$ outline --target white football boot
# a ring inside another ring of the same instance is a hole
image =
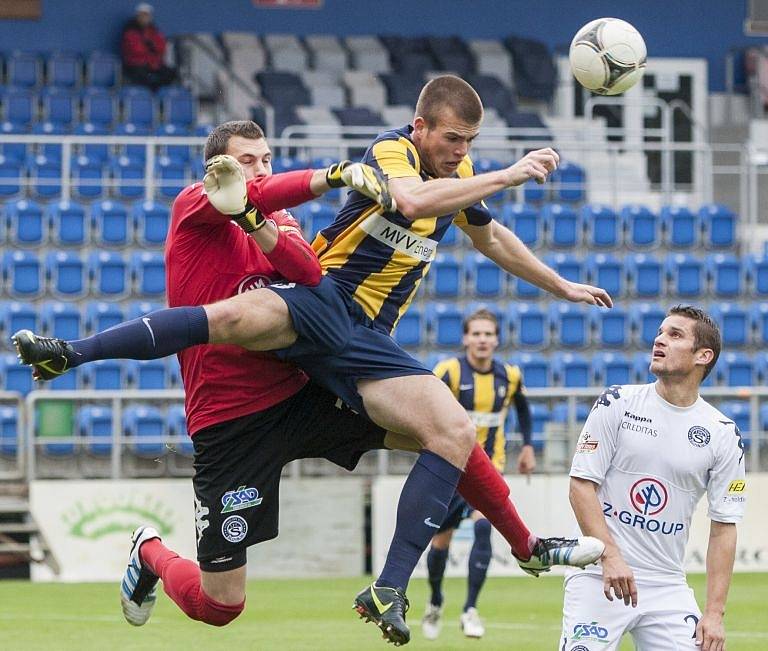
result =
[[[423,617],[421,623],[422,629],[422,633],[425,639],[430,640],[436,640],[439,636],[442,626],[442,607],[428,603]]]
[[[139,553],[142,544],[152,539],[160,539],[160,534],[151,526],[141,526],[134,531],[131,538],[132,542],[128,564],[121,583],[121,603],[124,616],[127,622],[135,626],[144,625],[150,617],[156,601],[156,594],[158,577],[142,564]]]
[[[478,639],[483,637],[485,630],[483,623],[476,608],[473,607],[468,609],[460,616],[460,626],[462,631],[466,637]]]
[[[595,537],[583,536],[575,539],[557,538],[539,538],[529,559],[525,561],[518,559],[518,564],[525,572],[538,577],[540,573],[549,571],[553,565],[560,565],[584,568],[586,565],[596,563],[602,555],[605,548],[604,543]]]

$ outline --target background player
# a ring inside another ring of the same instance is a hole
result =
[[[463,323],[465,355],[441,361],[434,369],[435,375],[445,383],[470,415],[477,430],[478,443],[490,457],[495,467],[503,474],[506,460],[504,425],[509,405],[514,402],[523,439],[523,445],[517,460],[518,472],[529,474],[534,470],[536,464],[531,438],[531,421],[529,404],[523,389],[523,379],[519,367],[508,364],[494,357],[499,342],[498,321],[493,313],[482,308],[468,316]],[[484,636],[484,627],[476,606],[479,593],[485,581],[492,554],[490,522],[478,510],[473,510],[461,496],[456,494],[450,504],[446,518],[437,534],[433,537],[427,559],[431,595],[422,622],[422,631],[426,639],[434,640],[439,636],[443,606],[442,583],[453,533],[464,518],[471,517],[474,522],[474,540],[468,560],[468,590],[460,621],[461,629],[467,637],[478,638]]]
[[[585,642],[593,641],[606,651],[617,650],[623,633],[630,632],[640,651],[696,649],[719,651],[724,648],[725,633],[722,620],[735,557],[736,524],[744,514],[745,465],[743,443],[737,426],[698,395],[699,386],[715,365],[721,349],[720,333],[714,321],[699,308],[679,306],[670,309],[654,340],[650,370],[659,380],[652,384],[609,387],[596,402],[582,430],[571,470],[571,502],[582,532],[604,540],[606,547],[601,566],[573,573],[566,579],[562,636],[557,648],[566,651],[585,648]],[[686,581],[683,560],[692,516],[698,500],[706,491],[711,525],[706,561],[707,595],[703,616]]]

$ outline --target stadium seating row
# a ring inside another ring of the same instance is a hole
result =
[[[2,84],[33,89],[44,85],[49,86],[76,89],[82,85],[106,88],[112,88],[119,85],[121,80],[121,61],[115,54],[93,51],[84,56],[71,52],[53,51],[44,56],[34,52],[14,52],[7,56],[0,70]]]

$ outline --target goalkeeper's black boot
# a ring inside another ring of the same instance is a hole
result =
[[[72,348],[65,340],[38,336],[29,330],[23,329],[15,333],[12,337],[12,341],[16,348],[18,357],[21,363],[33,367],[33,376],[39,380],[51,380],[65,373],[70,368],[69,359],[74,353]]]
[[[385,639],[397,646],[407,644],[410,639],[410,631],[405,621],[405,615],[409,608],[409,602],[403,591],[397,588],[381,587],[373,583],[360,592],[356,597],[353,606],[360,616],[367,621],[373,621],[381,630]]]

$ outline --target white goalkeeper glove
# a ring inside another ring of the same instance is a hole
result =
[[[346,186],[357,191],[381,205],[385,212],[395,212],[397,208],[396,202],[390,193],[387,181],[383,174],[371,166],[361,163],[353,163],[349,161],[341,161],[330,166],[326,172],[326,181],[330,187],[335,188]]]
[[[210,203],[220,212],[230,216],[247,234],[259,229],[266,223],[264,218],[258,210],[248,201],[245,177],[242,167],[234,157],[227,155],[218,155],[210,158],[205,164],[205,173],[203,184]]]

